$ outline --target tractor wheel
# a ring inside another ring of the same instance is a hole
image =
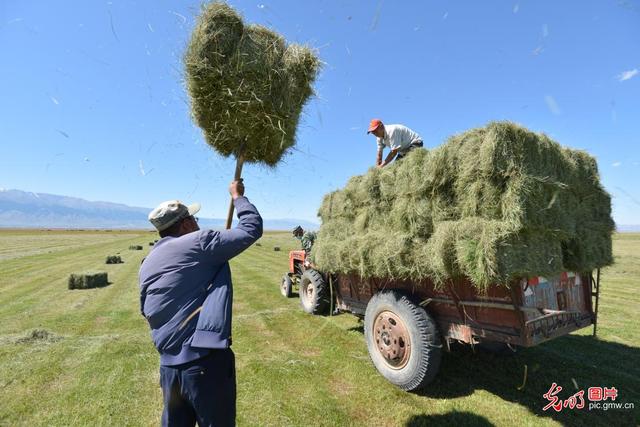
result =
[[[330,291],[327,284],[320,273],[318,271],[311,269],[307,269],[302,275],[299,282],[299,293],[302,309],[309,314],[324,314],[328,311],[330,303]]]
[[[441,341],[435,321],[429,315],[424,308],[414,303],[407,295],[397,291],[388,290],[379,292],[372,297],[367,306],[365,315],[364,332],[370,357],[377,370],[389,381],[405,391],[413,391],[424,387],[434,379],[439,369],[442,349]]]
[[[292,288],[293,284],[291,278],[288,274],[285,274],[282,279],[282,282],[280,288],[281,293],[284,297],[289,298],[292,296]]]

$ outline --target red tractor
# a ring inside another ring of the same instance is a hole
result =
[[[304,250],[295,250],[289,252],[289,272],[283,276],[281,286],[281,292],[283,296],[288,298],[293,296],[293,291],[297,289],[300,297],[301,305],[304,311],[310,314],[324,314],[329,310],[331,301],[331,291],[324,277],[321,273],[314,269],[312,265],[306,261],[306,254]]]

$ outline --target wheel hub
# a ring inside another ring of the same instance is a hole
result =
[[[379,313],[374,322],[373,329],[373,333],[378,351],[388,365],[394,369],[402,369],[408,362],[410,355],[411,343],[408,331],[404,323],[399,316],[390,311],[384,311]]]
[[[312,283],[309,283],[306,287],[306,294],[309,301],[312,301],[314,296],[314,293],[315,289]]]

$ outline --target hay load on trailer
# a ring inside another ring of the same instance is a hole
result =
[[[438,285],[449,279],[466,277],[480,290],[492,283],[509,283],[513,278],[539,275],[550,276],[567,270],[586,272],[612,263],[611,234],[614,229],[610,198],[600,183],[595,159],[584,152],[563,147],[545,135],[532,132],[510,122],[495,122],[452,137],[444,144],[430,151],[417,150],[403,160],[383,169],[373,168],[364,175],[353,177],[343,189],[326,195],[319,212],[322,222],[313,254],[316,265],[323,271],[330,273],[354,273],[364,277],[383,277],[397,279],[431,279]]]
[[[455,343],[530,347],[593,324],[596,331],[600,277],[599,268],[612,263],[611,234],[613,230],[610,197],[600,183],[595,159],[584,152],[566,148],[546,137],[509,122],[495,122],[453,137],[432,151],[415,150],[402,160],[351,179],[344,189],[326,195],[319,213],[322,223],[312,254],[314,266],[294,260],[290,266],[291,277],[298,271],[302,308],[312,314],[323,314],[331,306],[363,318],[365,339],[372,362],[384,377],[406,391],[424,388],[438,373],[442,351]]]

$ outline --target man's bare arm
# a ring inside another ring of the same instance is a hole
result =
[[[379,166],[382,162],[382,160],[383,150],[379,148],[377,151],[376,165]]]
[[[383,167],[390,163],[396,156],[398,152],[398,150],[396,149],[392,149],[394,150],[391,150],[384,161],[384,162],[378,164],[379,167]]]

